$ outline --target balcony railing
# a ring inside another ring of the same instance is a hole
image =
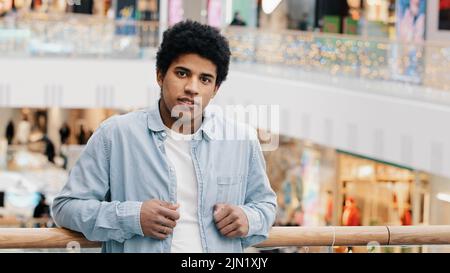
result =
[[[380,246],[407,245],[450,245],[450,226],[372,226],[350,227],[273,227],[269,235],[269,239],[256,246],[261,248],[274,247],[295,246],[299,247],[306,246],[366,246],[372,244],[376,244]],[[88,241],[82,234],[64,229],[56,228],[0,228],[0,249],[34,249],[67,248],[77,247],[84,248],[99,248],[101,243]]]
[[[230,27],[224,31],[229,40],[234,61],[240,63],[255,63],[298,69],[305,71],[319,72],[334,76],[344,76],[374,80],[393,81],[436,88],[450,91],[450,79],[447,75],[450,71],[450,43],[445,43],[428,41],[418,44],[401,42],[393,40],[378,38],[374,39],[353,35],[342,35],[312,32],[291,31],[287,30],[274,32],[265,30],[236,27]]]
[[[7,56],[51,56],[89,58],[125,58],[129,59],[142,58],[143,49],[158,46],[158,22],[140,21],[127,21],[113,20],[86,15],[42,15],[30,13],[13,18],[0,20],[0,55]]]
[[[343,35],[294,31],[281,31],[273,32],[266,30],[238,27],[228,27],[222,31],[229,39],[234,62],[244,64],[260,64],[298,71],[315,72],[319,74],[369,80],[376,80],[406,83],[412,86],[421,86],[450,91],[450,44],[428,41],[420,44],[406,43],[380,38],[372,39],[354,35]],[[103,58],[153,58],[154,54],[147,54],[149,48],[152,53],[159,43],[159,22],[129,21],[117,21],[90,16],[70,15],[49,15],[25,14],[15,18],[0,20],[0,55],[9,56],[57,56]],[[381,90],[386,86],[379,86]],[[297,75],[291,74],[291,78]]]

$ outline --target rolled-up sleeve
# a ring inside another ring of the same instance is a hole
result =
[[[108,137],[111,132],[111,122],[104,124],[93,134],[74,167],[70,172],[68,181],[59,194],[54,200],[52,206],[52,215],[57,225],[66,228],[83,233],[88,240],[95,241],[105,241],[114,240],[120,242],[129,239],[134,236],[144,236],[140,224],[140,211],[142,203],[137,201],[127,201],[123,202],[115,201],[109,201],[109,178],[111,143]]]
[[[247,181],[247,191],[244,205],[240,206],[246,214],[249,224],[249,230],[247,235],[243,240],[243,248],[257,244],[267,239],[271,228],[275,220],[277,204],[276,201],[276,194],[272,189],[266,173],[266,167],[260,144],[258,140],[251,140],[251,151],[252,155],[249,164],[249,171]]]

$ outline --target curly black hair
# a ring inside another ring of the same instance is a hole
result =
[[[228,72],[231,52],[230,51],[228,42],[226,38],[220,34],[219,30],[213,27],[189,20],[185,20],[176,24],[164,32],[163,36],[163,40],[158,50],[156,60],[156,69],[165,75],[172,62],[177,59],[180,55],[193,53],[209,60],[216,65],[216,86],[218,86],[226,79]]]

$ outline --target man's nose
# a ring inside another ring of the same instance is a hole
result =
[[[185,93],[188,93],[190,95],[194,95],[194,96],[198,95],[199,89],[199,82],[197,78],[192,77],[188,82],[185,87]]]

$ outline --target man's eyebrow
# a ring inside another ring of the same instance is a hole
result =
[[[215,79],[215,76],[211,74],[207,73],[202,73],[201,76],[205,77],[209,77],[213,79]]]
[[[176,66],[175,69],[179,69],[190,72],[190,69],[187,68],[182,66]]]
[[[209,77],[213,79],[215,79],[215,76],[213,74],[207,73],[201,73],[200,75],[204,77]],[[183,70],[187,72],[191,72],[191,70],[185,67],[181,66],[176,66],[175,69],[178,69]]]

